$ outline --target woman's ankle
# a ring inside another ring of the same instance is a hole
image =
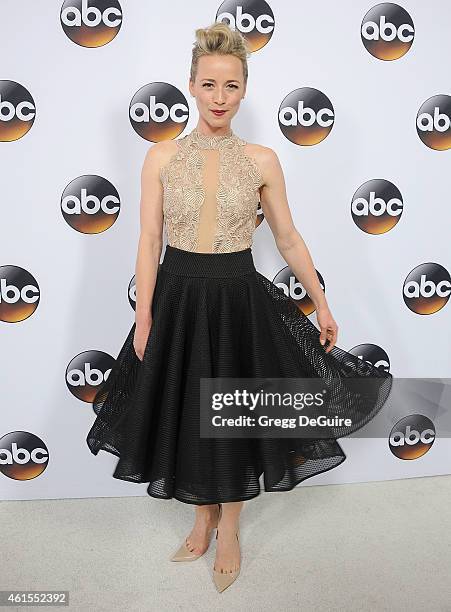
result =
[[[215,504],[210,505],[196,506],[196,521],[203,522],[216,525],[216,523],[218,516],[218,506],[219,505]]]

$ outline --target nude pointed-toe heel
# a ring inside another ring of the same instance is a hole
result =
[[[177,551],[171,556],[170,561],[192,561],[196,560],[201,557],[204,553],[198,554],[188,549],[186,537],[184,541],[181,545]],[[221,504],[218,504],[219,508],[218,522],[221,515]]]
[[[213,580],[215,585],[217,589],[220,593],[232,584],[237,578],[240,572],[241,563],[237,570],[230,571],[225,573],[218,571],[213,567]],[[237,540],[239,541],[239,528],[236,533]],[[218,531],[217,529],[216,540],[218,536]]]

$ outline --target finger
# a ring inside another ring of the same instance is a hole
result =
[[[330,352],[335,345],[337,340],[337,332],[334,330],[329,344],[326,350],[328,352]]]

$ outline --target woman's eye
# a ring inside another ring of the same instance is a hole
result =
[[[239,87],[235,84],[230,84],[231,87],[236,89]],[[203,86],[204,87],[211,85],[213,84],[211,83],[204,83]]]

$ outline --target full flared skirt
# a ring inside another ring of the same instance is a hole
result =
[[[182,502],[199,505],[252,499],[261,493],[260,477],[266,492],[289,491],[306,479],[334,468],[347,458],[337,439],[274,438],[206,438],[200,436],[200,378],[309,377],[322,378],[340,388],[349,376],[371,378],[379,383],[364,400],[347,388],[343,398],[345,413],[352,416],[357,429],[368,422],[381,410],[390,392],[392,381],[390,374],[373,366],[336,346],[327,354],[319,341],[319,330],[283,291],[255,269],[251,249],[228,253],[199,253],[187,251],[167,245],[163,261],[159,266],[152,303],[152,324],[142,361],[136,355],[133,345],[135,322],[131,327],[108,377],[95,396],[93,407],[96,418],[87,436],[87,443],[92,453],[104,450],[119,457],[112,477],[138,483],[148,483],[147,492],[152,497],[166,499],[175,498]]]

